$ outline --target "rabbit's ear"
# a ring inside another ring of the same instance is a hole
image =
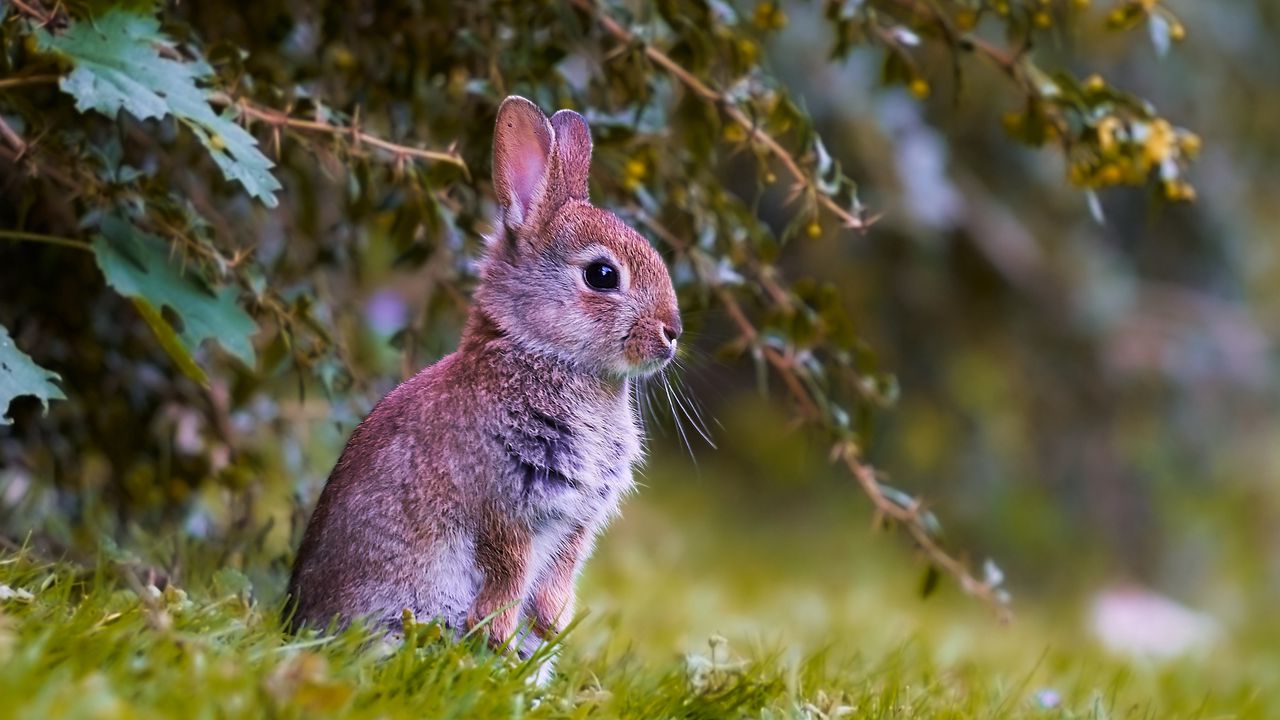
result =
[[[556,192],[562,192],[570,199],[588,200],[588,180],[592,151],[592,142],[589,128],[583,116],[574,111],[565,109],[556,112],[550,120],[555,136],[555,156],[559,171]]]
[[[498,201],[502,207],[503,222],[510,228],[518,228],[530,218],[546,191],[555,133],[548,119],[536,105],[523,97],[508,96],[498,110],[494,139],[493,160],[493,178]]]

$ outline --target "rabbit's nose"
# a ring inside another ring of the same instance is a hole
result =
[[[673,343],[679,338],[682,333],[682,323],[677,319],[674,324],[664,323],[663,328],[663,334],[669,343]]]

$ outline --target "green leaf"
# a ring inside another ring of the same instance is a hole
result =
[[[38,397],[47,412],[49,399],[65,399],[63,391],[51,381],[60,379],[58,375],[39,366],[27,355],[19,350],[13,342],[6,327],[0,324],[0,410],[5,411],[0,417],[0,425],[7,425],[11,423],[8,413],[10,402],[17,397],[27,395]]]
[[[159,48],[173,48],[173,42],[161,32],[159,22],[152,16],[114,9],[91,21],[72,21],[65,32],[56,36],[41,28],[37,33],[40,50],[57,52],[72,62],[74,69],[59,82],[62,90],[76,98],[76,108],[83,113],[93,109],[114,118],[122,108],[139,119],[161,119],[170,114],[189,127],[207,149],[227,179],[239,181],[251,195],[273,208],[277,203],[274,192],[282,187],[270,171],[274,164],[258,149],[256,140],[228,114],[218,115],[209,103],[209,92],[196,83],[212,76],[212,69],[203,61],[186,62],[162,56]]]
[[[155,333],[160,343],[186,375],[205,385],[207,378],[194,359],[194,353],[205,340],[214,339],[226,350],[252,368],[256,364],[251,337],[257,328],[251,317],[236,303],[234,290],[226,287],[215,293],[196,275],[183,269],[179,262],[170,256],[168,244],[162,239],[139,229],[126,219],[111,214],[102,220],[99,233],[92,245],[98,265],[110,286],[122,295],[130,298]]]

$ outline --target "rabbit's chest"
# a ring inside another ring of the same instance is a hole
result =
[[[517,425],[509,426],[500,444],[507,476],[506,489],[516,496],[517,502],[536,524],[594,524],[615,511],[621,498],[633,487],[632,465],[640,456],[639,439],[631,423],[609,425],[558,420],[541,413],[534,413]]]

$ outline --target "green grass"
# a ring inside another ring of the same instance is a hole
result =
[[[1066,602],[1026,600],[1012,625],[1000,626],[983,609],[947,590],[925,602],[916,597],[912,561],[888,538],[869,535],[854,503],[829,503],[827,509],[772,507],[768,512],[710,498],[711,491],[692,482],[693,488],[647,489],[608,533],[583,579],[582,620],[564,639],[557,677],[544,689],[529,684],[530,668],[467,642],[446,642],[432,626],[420,626],[404,646],[388,649],[358,629],[330,638],[285,636],[276,621],[283,564],[250,554],[224,556],[193,541],[139,542],[139,555],[168,558],[157,565],[175,580],[164,592],[148,590],[143,565],[101,559],[95,567],[43,561],[29,550],[0,554],[0,628],[0,717],[41,718],[255,717],[466,718],[503,717],[768,718],[1280,718],[1280,659],[1255,633],[1229,639],[1207,656],[1161,665],[1111,659],[1084,637]],[[1045,707],[1049,692],[1062,697],[1057,706]]]

